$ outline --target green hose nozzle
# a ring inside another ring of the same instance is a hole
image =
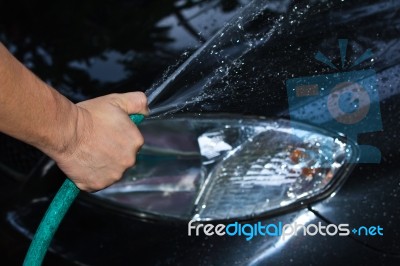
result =
[[[79,193],[79,189],[70,179],[66,179],[54,198],[46,212],[35,234],[28,251],[23,264],[25,266],[32,266],[41,265],[53,237],[66,213]],[[136,125],[143,122],[144,116],[140,114],[129,115],[131,119]]]

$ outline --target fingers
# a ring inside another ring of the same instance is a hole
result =
[[[65,153],[58,155],[55,159],[61,170],[75,182],[79,188],[88,191],[97,191],[110,185],[119,180],[127,168],[132,167],[135,163],[137,153],[145,141],[139,130],[131,121],[128,117],[128,114],[148,114],[147,99],[143,93],[139,92],[133,92],[122,94],[112,94],[79,103],[77,110],[81,114],[75,125],[76,127],[74,131],[75,135],[71,140],[81,140],[68,146],[74,148],[74,152],[67,156]]]
[[[117,94],[113,94],[112,97],[116,97],[117,101],[116,102],[117,105],[128,114],[139,114],[148,115],[149,111],[147,103],[147,98],[144,93],[140,92],[128,92],[130,93]]]
[[[139,151],[144,144],[144,138],[143,136],[137,127],[137,126],[132,123],[131,122],[132,130],[132,140],[134,141],[134,145],[133,146],[135,154]]]

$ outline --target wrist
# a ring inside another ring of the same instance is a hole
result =
[[[51,100],[55,108],[49,108],[53,113],[53,118],[50,125],[46,128],[45,127],[41,137],[39,138],[40,140],[36,146],[45,153],[52,158],[55,159],[59,158],[67,154],[71,153],[72,145],[76,143],[77,133],[77,127],[79,118],[79,114],[77,106],[53,89],[49,87]]]

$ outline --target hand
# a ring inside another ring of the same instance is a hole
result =
[[[143,137],[136,126],[130,119],[128,114],[141,114],[148,115],[147,98],[142,92],[133,92],[124,94],[112,94],[82,102],[76,104],[77,116],[74,126],[73,135],[60,153],[52,156],[55,160],[62,171],[82,190],[90,192],[97,191],[106,188],[120,179],[125,170],[135,164],[136,154],[144,143]]]

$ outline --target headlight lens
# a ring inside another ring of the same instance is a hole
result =
[[[138,157],[137,165],[126,172],[121,181],[106,189],[94,194],[96,198],[127,210],[134,210],[155,215],[186,219],[209,220],[246,219],[279,211],[325,196],[339,185],[348,171],[351,162],[356,162],[357,152],[354,144],[333,133],[305,125],[284,120],[276,120],[205,117],[201,118],[182,117],[166,120],[148,120],[140,126],[146,142]]]

